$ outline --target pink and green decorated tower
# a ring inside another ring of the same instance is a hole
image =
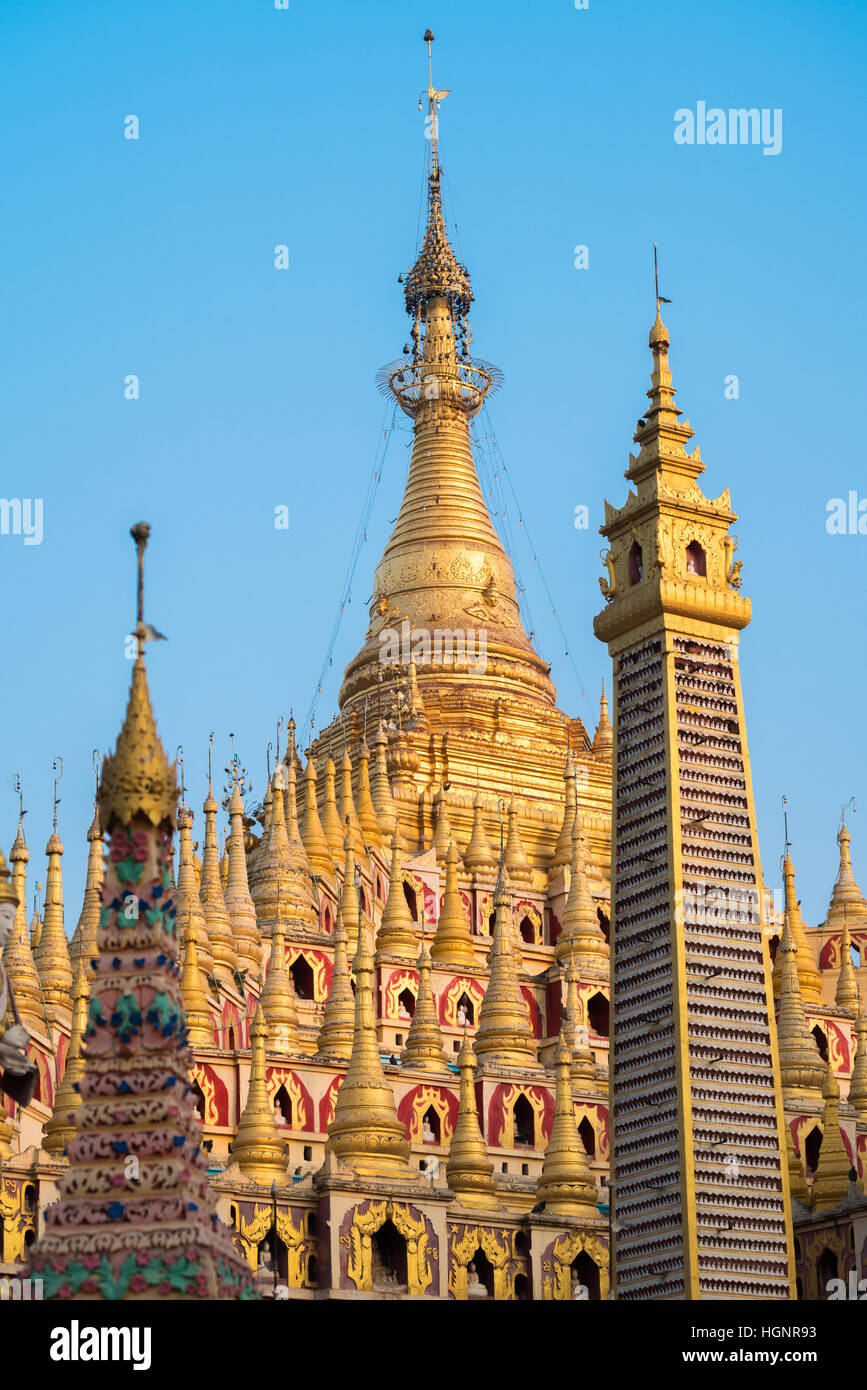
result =
[[[191,1063],[180,983],[170,856],[178,796],[175,764],[170,766],[156,730],[146,675],[143,643],[154,633],[143,621],[142,588],[143,558],[150,527],[140,522],[131,532],[138,550],[138,646],[125,720],[114,752],[104,763],[100,788],[100,816],[110,838],[95,958],[86,962],[90,988],[83,1075],[77,1087],[82,1101],[74,1116],[75,1134],[67,1146],[69,1165],[60,1182],[60,1198],[46,1213],[44,1234],[34,1247],[31,1273],[42,1279],[46,1299],[253,1298],[249,1266],[236,1250],[229,1229],[219,1220],[208,1183],[189,1072]]]

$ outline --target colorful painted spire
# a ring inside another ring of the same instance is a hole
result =
[[[430,983],[431,959],[424,942],[418,958],[419,983],[416,1004],[401,1060],[403,1066],[423,1071],[441,1073],[446,1070],[447,1060]]]
[[[266,1080],[266,1047],[268,1039],[268,1027],[261,1004],[257,1009],[250,1028],[251,1048],[251,1066],[248,1094],[235,1137],[230,1146],[230,1160],[238,1163],[243,1174],[261,1186],[270,1186],[274,1180],[281,1184],[286,1181],[288,1156],[286,1142],[281,1138],[268,1092]]]
[[[142,564],[149,527],[133,527],[139,559],[137,654],[125,720],[113,755],[104,762],[99,795],[101,818],[110,840],[98,937],[98,960],[92,980],[76,1133],[68,1144],[69,1166],[59,1181],[60,1198],[46,1213],[44,1233],[33,1248],[31,1273],[41,1278],[46,1298],[135,1299],[165,1296],[214,1299],[253,1295],[248,1266],[236,1251],[228,1229],[219,1221],[207,1179],[189,1074],[192,1057],[187,1045],[177,968],[176,916],[170,888],[171,839],[178,797],[175,767],[170,767],[157,734],[147,684],[143,646],[150,632],[142,617]]]
[[[35,1028],[41,1032],[47,1028],[40,981],[33,957],[28,928],[26,906],[26,870],[29,854],[24,837],[21,821],[10,854],[12,869],[12,887],[17,896],[16,914],[12,932],[3,951],[3,965],[25,1027]]]
[[[393,1093],[383,1074],[374,1020],[371,985],[374,967],[367,943],[367,930],[362,928],[353,967],[356,980],[353,1047],[346,1075],[337,1093],[333,1117],[328,1127],[326,1149],[359,1174],[375,1176],[408,1176],[409,1143],[405,1137],[405,1127],[397,1118]]]
[[[398,835],[394,833],[391,844],[391,862],[388,892],[376,939],[376,957],[385,954],[414,960],[418,949],[416,927],[411,915],[404,891]]]
[[[561,1031],[554,1059],[555,1081],[555,1110],[552,1128],[537,1186],[537,1199],[545,1204],[545,1211],[570,1216],[596,1214],[597,1195],[584,1148],[579,1135],[575,1119],[570,1072],[572,1058]]]
[[[532,1031],[527,1004],[520,990],[515,963],[510,892],[505,868],[501,862],[494,895],[495,921],[488,961],[490,974],[487,989],[481,1005],[475,1048],[477,1056],[486,1064],[512,1066],[531,1065],[536,1063],[536,1046]]]
[[[457,1060],[460,1076],[460,1097],[458,1117],[450,1148],[446,1166],[447,1185],[456,1193],[458,1203],[464,1207],[489,1209],[499,1205],[493,1172],[494,1166],[488,1155],[480,1125],[476,1099],[475,1078],[477,1063],[470,1036],[465,1029],[462,1047]]]
[[[451,840],[445,859],[445,885],[442,905],[437,923],[431,954],[433,960],[438,963],[458,966],[477,964],[467,912],[459,889],[457,876],[459,859],[457,848]]]

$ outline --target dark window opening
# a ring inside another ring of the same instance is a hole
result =
[[[641,581],[643,574],[643,560],[641,547],[636,540],[631,547],[628,556],[628,567],[629,581],[630,585],[635,585]]]
[[[824,1062],[827,1064],[829,1060],[827,1036],[818,1024],[811,1030],[816,1041],[819,1052]]]
[[[593,1158],[596,1156],[596,1138],[595,1131],[592,1124],[587,1116],[584,1116],[578,1126],[578,1132],[585,1151],[588,1157]]]
[[[312,1146],[306,1145],[303,1148],[303,1157],[305,1161],[312,1161]]]
[[[822,1131],[815,1125],[802,1145],[806,1168],[808,1173],[815,1173],[818,1164],[822,1141]]]
[[[536,936],[535,928],[533,923],[529,916],[524,916],[520,923],[519,929],[522,940],[529,944],[535,944]]]
[[[284,1085],[281,1085],[277,1091],[274,1098],[274,1109],[275,1115],[278,1125],[285,1125],[291,1127],[292,1123],[292,1102]]]
[[[528,1278],[522,1274],[518,1274],[515,1279],[514,1290],[516,1300],[522,1301],[526,1301],[530,1300],[530,1287]]]
[[[289,968],[294,982],[296,995],[302,999],[313,999],[315,994],[313,970],[308,961],[303,955],[299,955]]]
[[[316,1286],[318,1279],[318,1270],[316,1256],[311,1254],[308,1259],[308,1263],[307,1282],[309,1286]]]
[[[571,1265],[571,1272],[572,1296],[574,1297],[577,1290],[577,1286],[582,1285],[587,1289],[587,1296],[591,1302],[601,1300],[600,1277],[599,1268],[591,1258],[586,1251],[581,1251]]]
[[[462,1027],[465,1023],[473,1027],[475,1019],[473,1002],[465,992],[458,998],[456,1009],[456,1017],[458,1025]]]
[[[706,577],[706,558],[704,549],[697,541],[693,541],[686,547],[686,573]]]
[[[288,1283],[288,1249],[272,1225],[268,1233],[258,1246],[258,1269],[260,1274],[273,1279],[276,1270],[276,1283]]]
[[[436,1111],[433,1107],[429,1107],[424,1114],[422,1121],[422,1143],[439,1144],[441,1132],[440,1123],[440,1118]]]
[[[591,1031],[600,1037],[609,1037],[610,1008],[609,1000],[599,991],[591,997],[587,1005],[587,1018]]]
[[[228,1030],[228,1050],[232,1051],[236,1050],[236,1035],[234,1026],[230,1026]]]
[[[610,944],[610,920],[608,916],[601,908],[597,908],[597,916],[601,929],[606,941]]]
[[[396,1291],[407,1286],[407,1247],[406,1240],[397,1230],[389,1218],[372,1237],[372,1270],[373,1286],[375,1290],[392,1290]]]
[[[827,1294],[829,1281],[838,1278],[838,1263],[837,1256],[826,1247],[823,1251],[817,1263],[818,1286],[820,1297]]]
[[[417,902],[417,898],[415,890],[409,884],[404,881],[403,886],[404,895],[413,921],[418,921]]]
[[[198,1082],[194,1080],[192,1084],[192,1089],[194,1097],[195,1112],[200,1121],[204,1123],[205,1117],[205,1110],[206,1104],[204,1095]]]
[[[399,1014],[412,1018],[414,1013],[416,1001],[413,993],[409,988],[405,988],[398,997]]]
[[[494,1270],[480,1246],[477,1248],[467,1266],[467,1292],[469,1298],[494,1298]]]
[[[325,932],[330,934],[332,931],[332,915],[330,907],[326,904],[323,914],[323,925]]]
[[[532,1106],[525,1095],[521,1094],[517,1099],[514,1106],[514,1146],[533,1146],[535,1135],[535,1116]]]
[[[780,942],[780,938],[779,935],[773,935],[769,941],[769,946],[770,960],[772,965],[775,963]]]

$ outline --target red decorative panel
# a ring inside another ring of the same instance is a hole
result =
[[[487,1139],[490,1145],[503,1148],[515,1148],[513,1110],[518,1097],[523,1094],[531,1105],[535,1118],[534,1148],[543,1149],[547,1143],[553,1122],[554,1106],[554,1095],[543,1087],[513,1083],[500,1083],[493,1092],[488,1107]]]
[[[331,1082],[327,1090],[319,1102],[319,1132],[324,1132],[333,1117],[337,1092],[343,1080],[343,1076],[335,1076]]]

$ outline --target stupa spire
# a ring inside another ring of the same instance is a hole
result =
[[[593,752],[604,757],[611,757],[613,748],[613,731],[608,712],[608,703],[603,683],[600,705],[600,715],[593,741],[592,748]]]
[[[505,864],[511,880],[517,882],[527,882],[532,879],[532,869],[521,838],[517,806],[513,795],[508,807],[508,832],[505,856]]]
[[[551,869],[570,863],[573,851],[573,829],[575,821],[577,797],[573,762],[571,752],[567,752],[564,772],[565,796],[564,813],[550,865]]]
[[[861,1006],[860,992],[851,955],[852,943],[847,920],[844,914],[840,942],[840,966],[835,994],[835,1002],[839,1008],[857,1013]]]
[[[344,841],[344,825],[338,811],[335,786],[336,782],[336,767],[330,754],[325,763],[324,792],[321,813],[321,822],[329,847],[333,863],[337,865],[343,857]]]
[[[347,824],[344,833],[344,873],[339,905],[347,935],[349,949],[353,954],[357,948],[361,922],[361,913],[358,886],[356,882],[356,867],[351,826]]]
[[[323,1022],[317,1042],[318,1055],[346,1062],[351,1055],[354,1033],[354,1021],[355,1005],[347,957],[347,939],[341,911],[339,907],[333,940],[334,944],[333,969],[329,992],[325,1007]]]
[[[375,762],[371,791],[372,799],[384,842],[390,843],[397,825],[397,813],[387,769],[386,751],[388,739],[380,719],[373,741]]]
[[[255,976],[260,974],[263,957],[263,950],[253,900],[249,890],[244,835],[244,806],[237,776],[234,781],[229,811],[230,831],[228,843],[228,870],[224,899],[231,922],[239,968],[251,971]]]
[[[434,961],[451,965],[473,965],[477,964],[468,916],[458,885],[458,872],[459,856],[455,843],[450,841],[445,861],[445,885],[442,905],[437,923],[431,954]]]
[[[470,1208],[491,1208],[499,1205],[495,1181],[493,1175],[494,1165],[489,1157],[481,1130],[476,1098],[475,1077],[477,1062],[471,1038],[465,1027],[462,1047],[457,1059],[460,1076],[460,1094],[458,1115],[446,1165],[446,1176],[449,1187],[454,1191],[460,1204]]]
[[[256,1010],[250,1029],[251,1049],[251,1068],[247,1098],[239,1123],[237,1133],[230,1146],[230,1159],[237,1162],[243,1174],[261,1186],[269,1186],[274,1180],[281,1184],[287,1179],[287,1143],[281,1139],[266,1084],[266,1046],[268,1039],[268,1027],[261,1003]]]
[[[192,925],[196,927],[196,951],[202,969],[208,974],[213,974],[214,965],[209,943],[206,920],[202,906],[193,856],[192,834],[194,814],[183,801],[176,815],[179,834],[179,850],[176,891],[178,942],[181,954]]]
[[[472,874],[489,872],[497,866],[497,859],[491,846],[485,826],[482,811],[482,799],[477,791],[473,803],[473,818],[471,836],[463,855],[465,868]]]
[[[414,960],[417,952],[417,932],[404,891],[398,836],[394,833],[391,844],[391,861],[388,892],[376,939],[377,958],[384,953]]]
[[[561,1031],[554,1059],[555,1083],[555,1113],[541,1172],[537,1184],[537,1199],[545,1203],[545,1211],[573,1216],[584,1215],[596,1211],[597,1196],[586,1155],[575,1121],[570,1071],[572,1058]]]
[[[509,1066],[533,1065],[536,1061],[536,1047],[530,1023],[528,1008],[519,986],[515,959],[510,891],[505,868],[501,861],[494,897],[495,921],[488,962],[490,972],[488,984],[481,1006],[475,1046],[477,1055],[484,1062]]]
[[[207,1178],[189,1073],[193,1058],[185,1042],[184,1016],[177,972],[176,922],[170,875],[171,845],[178,795],[175,765],[170,767],[156,730],[147,687],[143,643],[158,635],[142,618],[143,555],[150,528],[142,522],[131,530],[138,551],[138,651],[125,721],[114,752],[103,765],[99,796],[101,821],[110,838],[99,930],[97,967],[92,978],[76,1134],[68,1143],[69,1166],[59,1181],[60,1197],[46,1212],[44,1233],[33,1248],[31,1272],[42,1279],[45,1297],[120,1299],[150,1297],[170,1290],[175,1298],[249,1297],[253,1286],[247,1264],[237,1253],[228,1230],[219,1220]]]
[[[784,896],[784,912],[797,953],[797,973],[802,998],[805,1002],[820,1002],[822,997],[821,988],[821,979],[812,950],[806,936],[795,884],[795,873],[791,857],[787,850],[783,862]],[[775,994],[779,994],[782,961],[778,950],[773,973],[773,986]]]
[[[602,931],[587,879],[583,831],[576,815],[573,825],[570,887],[564,912],[561,935],[558,940],[556,950],[558,959],[575,956],[583,974],[588,970],[607,972],[609,967],[609,947]]]
[[[341,764],[341,793],[338,807],[341,821],[344,826],[348,824],[352,834],[353,849],[358,858],[366,858],[366,851],[355,803],[352,784],[352,765],[348,750],[345,748]]]
[[[286,967],[285,948],[285,935],[282,922],[278,916],[273,928],[268,972],[259,1002],[267,1026],[272,1049],[282,1055],[298,1050],[298,1019],[294,979]]]
[[[212,733],[209,754],[208,792],[203,805],[205,829],[200,886],[200,898],[207,925],[209,939],[217,978],[234,986],[234,973],[237,968],[237,958],[233,937],[231,920],[226,906],[221,879],[216,823],[218,804],[213,794],[212,777]]]
[[[840,1088],[829,1066],[826,1071],[823,1089],[824,1106],[822,1143],[811,1192],[811,1205],[814,1212],[827,1211],[835,1207],[847,1196],[849,1187],[849,1175],[852,1165],[845,1148],[840,1130],[838,1113]]]
[[[419,982],[417,1000],[402,1056],[402,1065],[418,1070],[441,1073],[446,1070],[447,1060],[430,983],[431,967],[431,958],[423,941],[418,960]]]
[[[566,1017],[564,1028],[565,1039],[571,1055],[571,1074],[573,1079],[585,1088],[595,1086],[596,1076],[596,1066],[594,1056],[586,1038],[586,1025],[581,1022],[581,1006],[578,987],[579,973],[572,953],[566,967],[565,975],[567,986]]]
[[[77,967],[72,988],[73,1009],[70,1039],[63,1077],[55,1096],[53,1112],[44,1129],[42,1147],[49,1153],[56,1156],[63,1154],[76,1131],[74,1118],[80,1104],[79,1087],[85,1068],[83,1041],[87,1020],[89,990],[86,974],[85,963],[81,962]]]
[[[12,868],[12,887],[17,897],[16,913],[12,931],[3,951],[3,966],[24,1024],[43,1032],[46,1025],[40,980],[34,961],[27,921],[26,896],[26,866],[29,860],[29,853],[24,838],[22,820],[19,819],[18,831],[10,853]]]
[[[359,822],[367,845],[371,849],[382,846],[382,834],[377,813],[373,802],[370,781],[370,751],[366,739],[362,738],[358,751],[358,777],[357,810]]]
[[[90,969],[90,960],[96,956],[101,891],[104,878],[104,841],[100,823],[98,801],[94,800],[94,816],[87,833],[87,839],[89,846],[85,889],[80,916],[69,945],[71,967],[76,970],[80,961],[84,963],[86,970]]]
[[[867,1019],[862,1009],[858,1015],[856,1024],[857,1046],[847,1099],[848,1103],[853,1106],[860,1120],[867,1121]]]
[[[822,1092],[825,1069],[815,1038],[808,1027],[798,979],[797,962],[797,950],[787,918],[778,949],[778,955],[782,955],[777,1023],[778,1044],[781,1080],[784,1094],[787,1098],[803,1098],[818,1099]]]
[[[326,1149],[361,1175],[390,1176],[408,1174],[409,1143],[406,1139],[404,1126],[397,1118],[393,1093],[383,1074],[373,1013],[372,990],[373,963],[366,940],[366,928],[361,928],[353,967],[356,981],[353,1047],[346,1075],[337,1093],[333,1117],[328,1127]]]
[[[301,826],[301,836],[313,873],[328,878],[333,876],[334,865],[330,846],[322,825],[317,804],[317,785],[316,768],[313,759],[309,758],[304,772],[305,794],[305,805]]]
[[[189,922],[183,949],[183,961],[180,976],[180,987],[183,1001],[188,1041],[194,1045],[209,1047],[214,1046],[214,1025],[208,995],[203,985],[198,938],[198,925],[194,919]]]
[[[64,916],[61,859],[63,847],[57,828],[57,784],[62,773],[62,759],[54,759],[55,780],[53,830],[46,846],[48,862],[44,908],[39,942],[34,957],[48,1016],[51,1021],[70,1021],[70,995],[73,977],[64,925]]]

